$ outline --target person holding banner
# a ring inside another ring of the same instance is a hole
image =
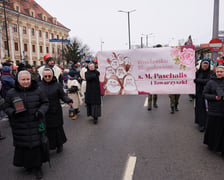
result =
[[[171,94],[169,95],[170,101],[170,106],[171,110],[170,113],[173,114],[174,114],[175,111],[179,111],[178,106],[179,102],[180,94]]]
[[[223,157],[224,153],[224,120],[223,122],[224,116],[224,66],[222,65],[216,67],[216,76],[214,77],[210,80],[208,82],[204,88],[203,94],[205,98],[208,102],[208,113],[207,124],[204,137],[204,144],[208,145],[208,148],[216,152],[221,152]]]
[[[154,108],[158,108],[157,101],[157,97],[158,97],[155,93],[154,95],[150,94],[148,96],[148,111],[151,111],[152,107],[152,103],[153,101],[153,106]]]
[[[92,116],[94,119],[94,124],[97,124],[98,122],[98,117],[102,116],[101,115],[101,102],[100,85],[99,78],[100,72],[95,69],[95,65],[92,61],[88,64],[88,68],[86,74],[85,72],[86,84],[86,91],[85,100],[87,107],[87,116]]]

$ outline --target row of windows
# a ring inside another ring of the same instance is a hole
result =
[[[16,42],[14,43],[15,51],[19,51],[19,46],[18,42]],[[32,45],[32,52],[35,53],[36,51],[36,45]],[[24,51],[27,52],[28,50],[28,46],[25,42],[24,47]],[[8,42],[4,41],[4,46],[5,50],[9,49],[7,47],[7,43]],[[39,46],[39,49],[40,53],[43,53],[43,46]],[[53,46],[52,48],[52,54],[56,53],[55,52],[55,48]],[[49,47],[46,47],[46,53],[49,53]],[[58,48],[57,50],[58,54],[60,52],[60,48]]]
[[[18,31],[18,27],[17,24],[13,24],[12,26],[14,34],[15,33],[19,32]],[[23,26],[22,29],[23,34],[26,35],[27,33],[27,27],[25,26]],[[33,28],[31,28],[31,35],[34,36],[35,36],[35,29]],[[42,38],[42,35],[43,33],[40,29],[38,32],[40,38]],[[49,33],[47,32],[45,32],[45,36],[47,40],[49,37]],[[5,20],[3,23],[3,29],[7,28],[6,27]],[[51,34],[51,38],[53,39],[54,38],[54,34],[52,32]],[[59,39],[59,35],[57,35],[56,38]]]

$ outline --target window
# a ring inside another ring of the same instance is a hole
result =
[[[27,27],[23,26],[23,34],[27,34],[26,28]]]
[[[7,45],[7,41],[4,41],[4,49],[7,50],[8,50]]]
[[[35,52],[35,45],[32,45],[32,52]]]
[[[36,35],[35,34],[34,28],[32,28],[31,31],[32,36]]]
[[[3,21],[3,29],[6,29],[6,21]]]
[[[17,32],[17,24],[13,24],[13,32]]]
[[[31,11],[31,16],[34,17],[34,13],[35,12]]]
[[[40,29],[39,31],[39,37],[41,38],[42,37],[42,33]]]
[[[27,44],[24,44],[24,51],[28,52],[26,51],[28,51]]]
[[[52,53],[54,54],[54,46],[52,49]]]
[[[46,32],[46,39],[48,39],[48,32]]]
[[[53,40],[54,37],[53,33],[51,33],[51,37]]]
[[[44,21],[46,21],[46,16],[44,16]]]
[[[49,53],[49,49],[50,48],[46,47],[46,53]]]
[[[59,35],[57,35],[57,39],[59,39]]]
[[[18,51],[18,43],[16,41],[14,45],[15,47],[15,51]]]
[[[40,53],[43,53],[43,50],[41,45],[40,48]]]
[[[19,12],[19,6],[16,6],[15,10],[18,12]]]

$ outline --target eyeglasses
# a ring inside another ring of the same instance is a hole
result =
[[[43,77],[47,78],[51,78],[53,76],[49,75],[46,75]]]

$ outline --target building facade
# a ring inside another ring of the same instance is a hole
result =
[[[63,62],[62,55],[63,43],[55,42],[50,42],[50,39],[68,39],[70,29],[66,27],[59,23],[55,17],[53,17],[38,4],[33,0],[2,0],[0,3],[0,59],[2,62],[9,59],[15,63],[24,62],[28,63],[32,65],[39,65],[43,64],[43,57],[46,53],[50,53],[54,57],[58,64]]]

